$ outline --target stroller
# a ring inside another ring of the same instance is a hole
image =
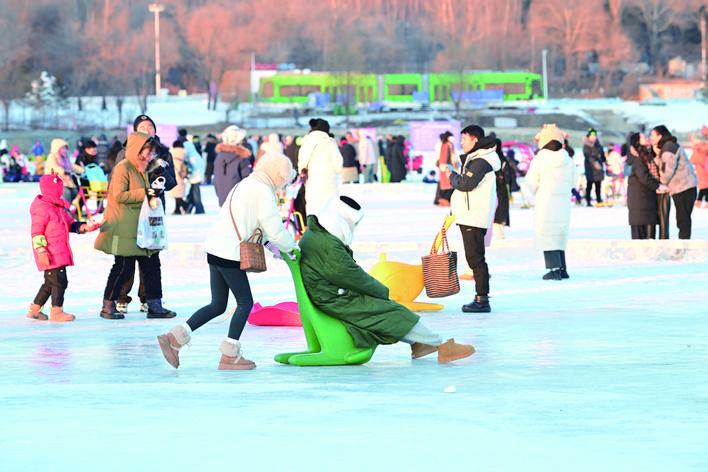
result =
[[[79,178],[79,186],[78,184],[79,193],[77,199],[77,219],[82,222],[84,211],[88,220],[104,210],[104,202],[108,188],[107,176],[98,164],[92,163],[85,166],[85,172]],[[95,202],[93,211],[88,204],[89,200]]]

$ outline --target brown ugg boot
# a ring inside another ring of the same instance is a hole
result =
[[[44,321],[48,319],[47,315],[42,312],[41,311],[41,306],[37,304],[33,303],[30,306],[29,311],[27,315],[28,318]]]
[[[157,338],[163,354],[168,363],[175,368],[179,368],[179,350],[191,340],[191,328],[185,323],[174,326],[167,334],[159,335]]]
[[[73,314],[65,313],[62,307],[56,306],[52,306],[50,313],[49,321],[54,322],[68,322],[72,321],[76,318]]]
[[[228,338],[221,342],[220,348],[219,348],[222,353],[218,369],[222,370],[248,370],[253,369],[256,367],[255,363],[242,357],[239,341]]]
[[[417,342],[411,345],[411,358],[416,359],[425,356],[437,351],[438,349],[437,347],[430,345]]]
[[[473,346],[460,344],[455,343],[454,339],[450,339],[438,347],[438,363],[445,363],[471,356],[476,352]]]

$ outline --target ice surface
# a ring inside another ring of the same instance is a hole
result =
[[[574,208],[568,249],[569,281],[543,281],[543,256],[532,249],[533,210],[513,206],[507,240],[494,240],[488,251],[491,278],[492,314],[464,315],[459,308],[473,297],[474,285],[463,281],[462,293],[442,300],[444,311],[421,313],[424,324],[442,335],[477,347],[474,357],[440,366],[432,356],[412,361],[408,345],[381,346],[367,365],[340,367],[299,367],[276,364],[273,355],[305,346],[300,328],[247,326],[242,339],[246,355],[259,365],[254,371],[218,372],[218,344],[227,332],[227,323],[210,323],[195,333],[191,347],[181,350],[181,367],[175,371],[163,358],[155,337],[209,301],[208,270],[200,246],[218,208],[212,186],[203,186],[206,215],[167,216],[171,248],[162,254],[165,305],[178,312],[177,320],[146,320],[134,302],[124,321],[107,321],[98,316],[103,290],[112,259],[92,249],[94,235],[72,235],[76,265],[70,269],[65,309],[78,315],[76,322],[63,324],[30,321],[24,315],[42,280],[31,259],[28,207],[38,187],[34,184],[0,184],[2,225],[0,239],[2,309],[0,313],[0,471],[242,470],[247,471],[467,470],[510,471],[675,471],[708,469],[708,326],[705,288],[708,277],[708,209],[694,210],[694,241],[630,242],[625,207]],[[446,211],[431,204],[435,187],[416,183],[344,186],[344,192],[361,202],[367,215],[358,227],[353,248],[363,268],[371,268],[385,251],[389,260],[417,263],[427,251]],[[265,305],[296,299],[285,263],[269,259],[269,272],[250,276],[255,299]],[[454,226],[449,236],[454,250],[462,251],[459,233]]]

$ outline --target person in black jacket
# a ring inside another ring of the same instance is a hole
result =
[[[407,159],[405,153],[405,139],[403,135],[395,137],[393,146],[391,152],[390,161],[391,163],[389,169],[391,175],[390,182],[395,183],[405,180],[406,176],[406,169]]]
[[[204,150],[206,154],[205,182],[208,185],[212,184],[212,177],[214,173],[214,162],[217,156],[216,147],[219,142],[217,137],[210,133],[207,136],[205,142]]]
[[[627,197],[628,217],[632,239],[656,239],[656,225],[659,224],[656,190],[660,187],[660,183],[652,174],[649,169],[650,162],[652,158],[647,139],[638,133],[630,135],[629,142],[627,160],[631,165],[632,170],[628,179]]]
[[[585,173],[587,184],[585,197],[587,202],[587,206],[592,206],[591,199],[591,190],[594,184],[596,195],[596,203],[602,203],[601,188],[601,183],[605,176],[604,165],[606,162],[604,151],[597,136],[597,132],[594,128],[590,128],[587,134],[583,139],[583,152],[585,159]]]

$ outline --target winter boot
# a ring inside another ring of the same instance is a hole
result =
[[[242,357],[240,341],[227,338],[222,341],[219,349],[222,353],[218,369],[223,370],[248,370],[253,369],[256,367],[255,363]]]
[[[159,335],[157,338],[163,354],[168,363],[175,368],[179,368],[179,352],[180,348],[191,341],[191,329],[187,323],[174,326],[167,334]]]
[[[544,255],[545,265],[547,269],[551,269],[548,273],[543,276],[543,280],[561,280],[562,276],[561,269],[562,265],[561,250],[555,250],[553,251],[544,251]]]
[[[172,318],[176,316],[176,313],[165,308],[162,305],[161,299],[148,299],[147,302],[148,307],[147,316],[148,319],[165,318]]]
[[[148,304],[145,302],[141,302],[140,307],[140,312],[143,313],[148,313],[149,309]]]
[[[117,301],[115,310],[121,313],[122,314],[127,314],[128,310],[127,309],[128,303],[126,302],[118,302]]]
[[[411,345],[411,358],[416,359],[428,355],[438,350],[439,349],[435,346],[430,345],[417,342]]]
[[[560,268],[561,272],[561,276],[564,280],[569,278],[569,273],[568,275],[567,271],[565,253],[564,249],[560,252],[561,262],[561,266]]]
[[[455,343],[454,339],[450,339],[438,347],[438,363],[445,363],[471,356],[476,352],[473,346],[460,344]]]
[[[477,295],[472,303],[467,304],[462,306],[462,311],[466,313],[482,313],[491,312],[491,308],[489,302],[489,296]]]
[[[62,307],[58,306],[52,306],[50,313],[49,321],[56,322],[68,322],[72,321],[76,318],[73,314],[65,313]]]
[[[100,316],[105,319],[124,319],[124,314],[118,310],[116,306],[116,302],[111,300],[107,300],[103,299],[103,307],[100,313]]]
[[[41,311],[41,306],[37,304],[33,303],[30,306],[29,311],[27,315],[28,318],[37,320],[44,321],[48,319],[47,315],[42,312]]]

